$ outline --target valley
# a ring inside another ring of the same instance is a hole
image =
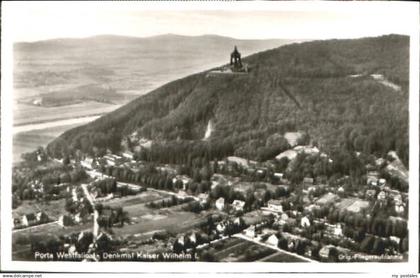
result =
[[[226,37],[212,36],[191,37],[172,35],[168,35],[146,38],[141,38],[104,35],[81,39],[61,39],[28,43],[16,43],[14,49],[14,136],[15,134],[13,162],[18,162],[22,153],[33,150],[40,146],[45,146],[55,137],[69,129],[112,111],[134,99],[158,87],[171,80],[177,79],[193,72],[199,72],[226,62],[226,50],[234,44],[238,44],[248,54],[293,42],[292,40],[238,40]],[[54,133],[45,129],[49,129],[54,125]],[[33,126],[34,122],[42,125]]]
[[[339,262],[408,262],[409,241],[408,86],[408,36],[388,35],[379,37],[345,40],[315,41],[291,44],[246,56],[228,66],[212,68],[169,82],[86,124],[70,119],[63,119],[21,127],[21,132],[39,132],[48,139],[64,124],[81,125],[63,132],[45,147],[26,154],[22,162],[14,166],[12,190],[14,259],[39,260],[32,252],[52,252],[50,260],[62,260],[57,254],[64,251],[78,261],[132,261],[289,262],[326,263]],[[63,202],[49,213],[48,208],[57,201]],[[81,105],[70,97],[67,105]],[[242,56],[235,50],[232,54],[236,59]],[[49,110],[60,106],[48,105]]]

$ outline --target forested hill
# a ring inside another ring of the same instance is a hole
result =
[[[407,166],[408,158],[408,95],[409,37],[397,35],[389,35],[380,37],[346,40],[315,41],[288,45],[252,55],[243,59],[252,69],[246,75],[210,75],[204,72],[171,82],[145,95],[89,124],[67,131],[48,146],[49,152],[58,157],[64,152],[80,149],[84,152],[103,151],[106,147],[118,152],[121,140],[136,130],[141,137],[149,139],[162,146],[179,146],[185,144],[206,144],[212,147],[216,156],[235,154],[259,160],[273,158],[278,152],[280,147],[276,138],[285,132],[297,130],[307,132],[312,142],[330,153],[342,149],[372,153],[381,156],[390,150],[396,150]],[[202,141],[207,125],[211,119],[214,130],[207,141]],[[370,74],[381,74],[383,78],[373,78]],[[227,57],[232,49],[226,49]]]

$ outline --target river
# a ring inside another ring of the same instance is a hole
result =
[[[87,123],[95,120],[101,116],[97,115],[94,116],[78,117],[50,121],[13,126],[13,163],[21,162],[21,154],[34,151],[37,147],[42,146],[44,147],[55,138],[67,130]]]
[[[22,125],[14,126],[13,129],[13,134],[15,134],[36,130],[41,130],[50,128],[54,127],[65,126],[88,123],[95,120],[99,118],[101,116],[96,115],[94,116],[80,117],[61,120],[51,121],[47,122],[37,123]]]

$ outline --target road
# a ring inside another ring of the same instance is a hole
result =
[[[93,209],[94,214],[93,221],[93,233],[95,240],[98,235],[99,227],[98,221],[99,214],[95,207],[94,200],[89,191],[88,192],[87,184],[82,184],[81,186],[83,190],[84,194],[90,203]]]

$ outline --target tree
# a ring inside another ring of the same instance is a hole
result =
[[[203,261],[210,262],[214,262],[216,261],[215,252],[214,248],[209,248],[211,249],[205,250],[203,251],[200,259]]]
[[[372,253],[373,245],[375,240],[374,237],[370,236],[368,236],[361,242],[360,246],[360,250],[363,252],[368,253]]]
[[[329,251],[328,258],[329,261],[332,262],[338,262],[339,260],[339,253],[337,249],[338,248],[332,247],[331,247]]]
[[[372,253],[379,255],[383,254],[384,252],[385,246],[383,240],[381,238],[377,237],[374,242],[372,249]]]

